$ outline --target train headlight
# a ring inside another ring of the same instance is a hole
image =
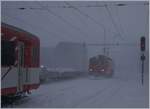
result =
[[[105,69],[101,69],[102,73],[104,70]]]
[[[93,69],[89,69],[89,71],[93,71]]]
[[[44,68],[44,66],[42,65],[39,67]]]

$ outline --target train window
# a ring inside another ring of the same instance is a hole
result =
[[[97,61],[96,57],[94,57],[90,59],[90,63],[93,64],[98,64],[98,59]]]
[[[14,65],[15,59],[15,42],[8,41],[4,40],[2,40],[1,43],[1,62],[2,66],[7,66]]]
[[[38,63],[39,51],[40,50],[36,47],[33,47],[32,52],[32,63],[35,65],[39,64]]]

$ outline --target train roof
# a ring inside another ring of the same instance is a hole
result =
[[[109,57],[104,55],[99,54],[101,55],[97,55],[90,58],[91,60],[96,59],[106,59],[113,60]]]
[[[33,38],[37,40],[39,40],[39,38],[31,33],[17,27],[7,24],[3,22],[1,22],[1,26],[3,27],[3,26],[10,29],[15,30],[15,31],[25,33],[30,35],[26,35],[30,38]]]

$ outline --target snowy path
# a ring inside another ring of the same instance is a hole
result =
[[[128,107],[130,108],[135,107],[133,108],[140,107],[147,107],[148,105],[148,97],[145,86],[143,87],[139,84],[138,84],[136,80],[122,80],[116,77],[111,79],[92,79],[88,77],[83,77],[85,78],[80,78],[72,80],[68,80],[49,84],[41,85],[39,89],[33,92],[27,99],[21,102],[24,102],[13,107],[26,108],[51,108],[49,107],[56,108],[60,108],[67,107],[71,108],[78,107],[82,108],[83,107],[88,108],[88,107],[92,108],[97,107],[97,108],[104,107],[110,108],[111,107]]]

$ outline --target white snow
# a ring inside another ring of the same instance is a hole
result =
[[[145,83],[143,87],[141,84],[139,78],[136,77],[132,78],[128,78],[119,76],[115,76],[112,78],[105,78],[99,77],[94,79],[94,78],[87,77],[83,77],[75,79],[62,81],[48,84],[41,85],[39,89],[34,91],[31,95],[25,99],[21,101],[22,102],[18,104],[13,107],[20,108],[79,108],[102,108],[100,107],[107,108],[118,108],[116,107],[123,108],[133,108],[131,107],[138,108],[144,108],[148,107],[148,78],[144,81]]]
[[[58,67],[56,68],[48,68],[47,70],[51,72],[54,72],[52,71],[57,72],[61,72],[59,73],[68,72],[75,72],[76,70],[72,68],[62,68],[64,67],[60,68],[62,67]]]

